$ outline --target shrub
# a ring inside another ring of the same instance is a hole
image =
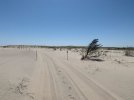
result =
[[[95,53],[96,53],[96,52],[101,46],[101,44],[98,44],[99,40],[98,39],[94,39],[89,45],[86,50],[86,54],[82,56],[81,60],[83,60],[89,56],[87,55],[91,55]]]
[[[134,51],[132,50],[127,49],[126,51],[125,49],[125,56],[133,56],[134,58]]]

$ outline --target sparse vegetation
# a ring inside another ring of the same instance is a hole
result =
[[[81,60],[87,59],[86,58],[90,55],[91,56],[93,54],[97,52],[97,51],[101,46],[101,44],[98,44],[99,40],[98,39],[94,39],[89,45],[87,49],[86,50],[86,54],[82,56]]]
[[[133,56],[134,58],[134,51],[127,48],[125,51],[125,56]]]

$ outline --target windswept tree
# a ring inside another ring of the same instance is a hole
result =
[[[86,53],[87,54],[83,55],[84,56],[80,59],[83,60],[89,56],[87,55],[91,55],[97,51],[97,50],[103,45],[99,44],[98,45],[99,39],[94,39],[88,46],[86,50]]]

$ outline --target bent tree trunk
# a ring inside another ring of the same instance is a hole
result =
[[[83,60],[88,57],[89,54],[91,54],[91,52],[95,51],[101,47],[101,44],[98,44],[99,40],[98,39],[94,39],[89,45],[86,52],[85,57],[84,55],[81,59]]]

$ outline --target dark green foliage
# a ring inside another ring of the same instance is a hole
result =
[[[89,56],[87,55],[93,54],[95,52],[97,52],[95,51],[101,47],[101,44],[98,44],[99,40],[98,39],[94,39],[89,45],[87,48],[85,56],[83,55],[81,59],[82,60],[83,60]]]

